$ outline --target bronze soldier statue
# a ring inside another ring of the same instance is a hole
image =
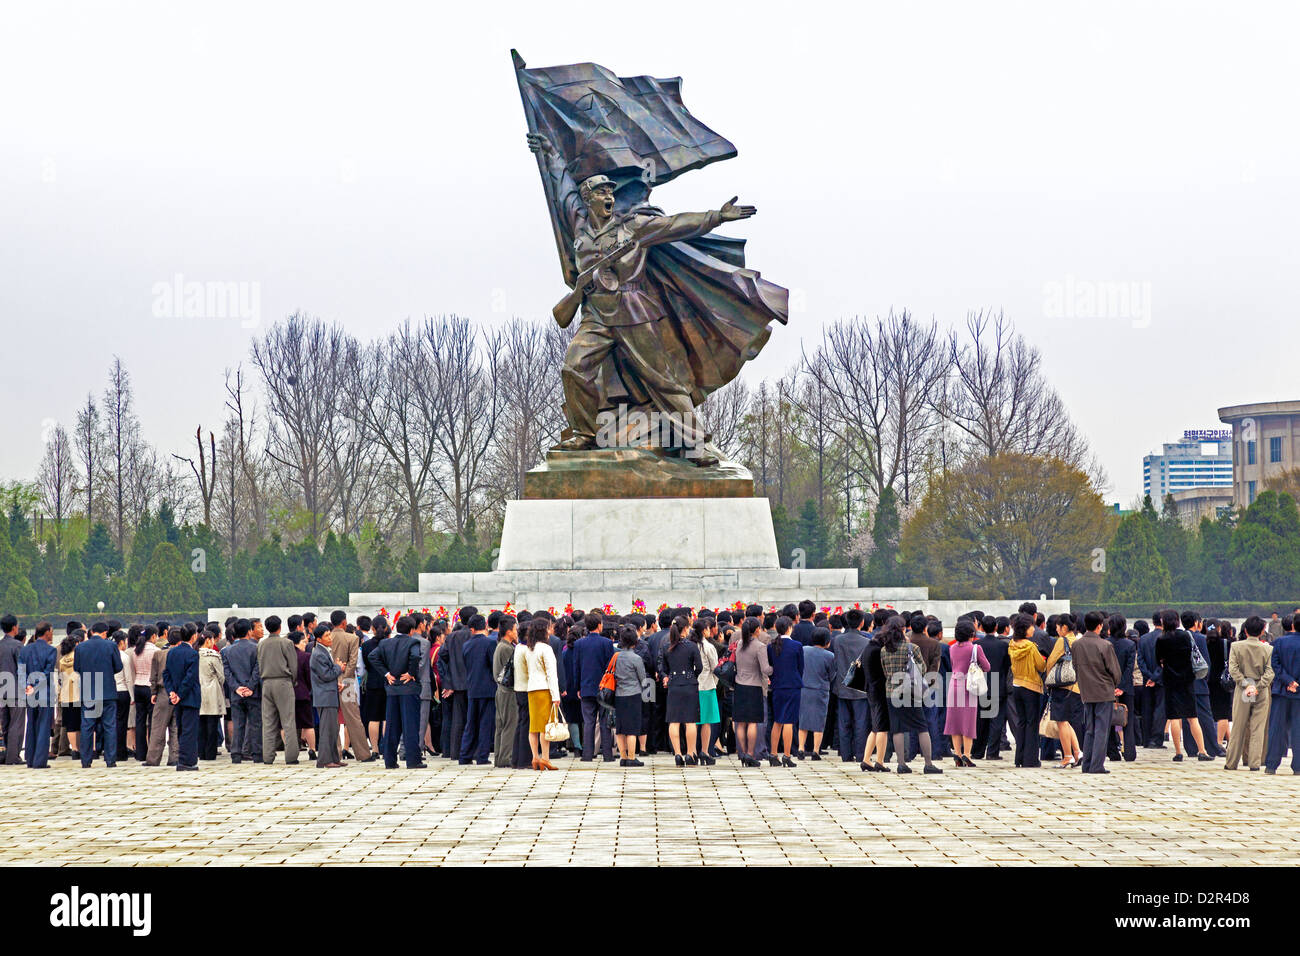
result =
[[[683,343],[666,320],[668,312],[644,280],[651,246],[704,236],[722,223],[749,218],[757,212],[754,206],[736,205],[736,196],[712,212],[663,215],[643,205],[621,215],[615,213],[615,185],[606,175],[593,175],[575,187],[560,158],[544,134],[528,134],[529,148],[544,155],[557,186],[556,194],[575,238],[573,249],[579,276],[573,293],[556,309],[558,321],[567,326],[573,305],[581,301],[583,317],[566,353],[562,373],[566,415],[572,433],[555,447],[561,450],[585,449],[597,446],[598,414],[608,398],[600,373],[603,365],[611,360],[624,383],[634,384],[636,404],[670,417],[681,448],[699,465],[715,464],[718,459],[702,447],[709,437],[694,424],[693,382]]]

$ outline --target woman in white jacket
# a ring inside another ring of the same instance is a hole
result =
[[[549,621],[539,618],[535,618],[529,622],[524,640],[517,645],[514,657],[516,687],[524,687],[528,696],[529,741],[533,756],[532,765],[533,770],[554,770],[559,769],[549,761],[551,743],[542,736],[554,707],[558,706],[561,698],[558,682],[557,662],[554,653],[548,643]]]

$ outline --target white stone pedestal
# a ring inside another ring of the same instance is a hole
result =
[[[508,502],[496,571],[477,573],[421,573],[415,591],[351,593],[348,617],[388,610],[456,608],[471,604],[485,611],[510,603],[514,608],[534,610],[612,606],[620,613],[628,613],[639,600],[652,612],[661,605],[724,608],[738,601],[778,607],[810,598],[821,607],[919,609],[938,615],[950,628],[956,617],[975,606],[995,615],[1013,613],[1019,601],[929,601],[927,588],[858,588],[856,569],[788,569],[780,567],[767,498],[526,499]],[[302,612],[308,608],[213,609],[209,619]],[[1038,602],[1044,614],[1068,610],[1069,601]],[[331,608],[317,608],[318,616],[327,617]]]

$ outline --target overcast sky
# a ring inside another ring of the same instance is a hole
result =
[[[0,300],[6,372],[0,421],[0,478],[32,478],[50,419],[69,424],[88,389],[101,393],[115,352],[133,373],[145,435],[165,452],[183,448],[196,425],[220,426],[222,370],[246,358],[252,321],[155,315],[160,282],[237,282],[258,293],[262,325],[299,308],[370,338],[408,317],[455,312],[491,323],[512,314],[542,317],[564,291],[508,53],[514,45],[533,67],[592,60],[622,75],[682,76],[687,107],[737,146],[739,155],[656,190],[655,201],[672,211],[712,208],[736,193],[760,214],[724,231],[749,238],[748,263],[792,291],[798,308],[746,374],[773,375],[836,318],[905,308],[949,326],[973,309],[1002,309],[1045,354],[1045,367],[1112,477],[1107,499],[1128,501],[1141,490],[1141,456],[1190,428],[1217,427],[1217,406],[1300,396],[1292,377],[1300,267],[1300,57],[1295,56],[1295,9],[1285,4],[1112,3],[790,4],[598,4],[60,3],[6,2],[0,23]],[[1134,292],[1118,316],[1087,304],[1105,282]]]

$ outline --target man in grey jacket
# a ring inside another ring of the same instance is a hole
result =
[[[18,623],[14,614],[5,614],[0,620],[0,629],[3,633],[0,643],[0,730],[3,734],[6,751],[4,762],[9,765],[20,764],[26,724],[25,687],[20,687],[18,673],[18,659],[24,643],[18,638]]]
[[[1085,633],[1070,646],[1076,673],[1076,681],[1085,711],[1085,734],[1082,742],[1083,760],[1082,772],[1086,774],[1106,774],[1105,759],[1112,717],[1122,675],[1113,645],[1100,634],[1107,617],[1101,611],[1091,610],[1084,616]]]
[[[245,758],[255,763],[262,760],[261,682],[257,661],[257,642],[251,621],[241,618],[232,625],[232,642],[221,651],[226,688],[229,692],[231,709],[232,736],[228,746],[232,763],[241,763]]]
[[[859,630],[865,618],[862,611],[853,607],[844,614],[845,629],[831,640],[831,650],[834,656],[835,671],[831,687],[832,693],[837,699],[837,730],[839,753],[844,763],[860,763],[864,756],[868,726],[868,704],[866,692],[844,686],[844,677],[850,665],[860,657],[867,646],[869,639]]]
[[[317,710],[319,718],[319,730],[317,742],[317,767],[334,769],[342,767],[339,743],[339,712],[342,669],[330,651],[333,635],[333,631],[328,631],[317,639],[310,656],[310,669],[313,707]]]
[[[265,620],[267,635],[257,644],[257,663],[262,689],[262,737],[263,763],[270,764],[274,762],[282,728],[286,763],[292,765],[298,763],[298,736],[295,715],[294,679],[298,668],[297,651],[292,641],[280,633],[281,622],[278,616],[272,615]],[[291,629],[301,624],[301,618],[292,614],[289,620]]]

